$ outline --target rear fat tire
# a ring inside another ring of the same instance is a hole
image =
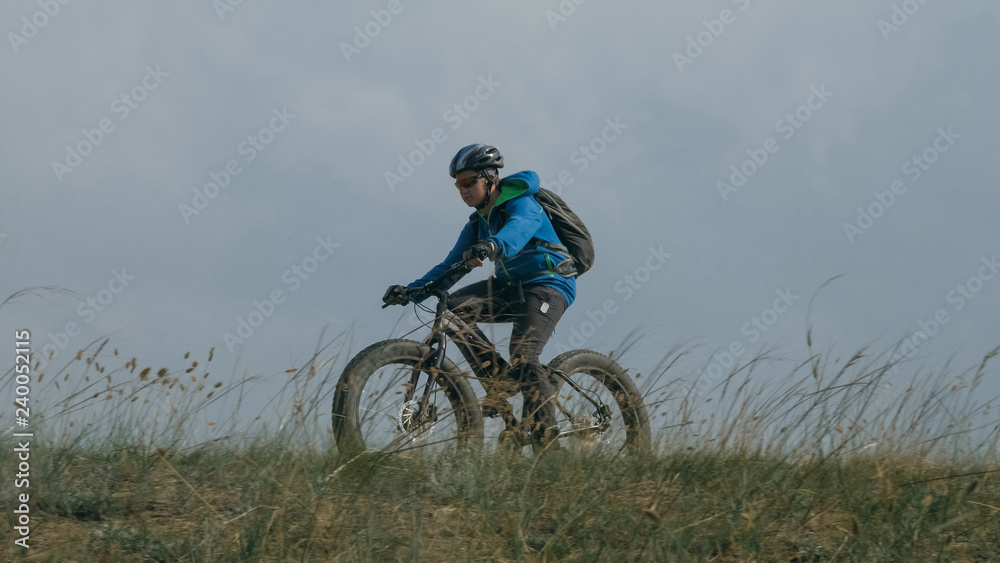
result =
[[[375,343],[358,353],[349,363],[338,381],[333,400],[332,428],[338,451],[347,455],[358,455],[367,449],[360,426],[359,409],[362,392],[369,377],[381,368],[391,364],[401,364],[415,365],[429,357],[432,350],[427,344],[407,339],[394,339]],[[458,429],[457,442],[458,447],[481,447],[484,439],[484,424],[478,400],[472,387],[454,363],[445,357],[438,377],[438,381],[451,405]]]
[[[621,412],[626,431],[626,445],[629,454],[647,452],[652,450],[650,424],[641,393],[625,370],[609,357],[590,350],[572,350],[559,355],[549,363],[549,367],[560,371],[569,377],[576,373],[587,373],[602,383],[604,387],[611,391]],[[553,381],[560,387],[567,384],[560,377],[552,376]]]

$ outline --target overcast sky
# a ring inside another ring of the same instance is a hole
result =
[[[1000,5],[991,1],[844,0],[836,2],[730,0],[626,3],[516,0],[497,3],[402,0],[341,3],[232,1],[96,3],[16,0],[0,6],[4,87],[0,92],[0,299],[30,286],[61,286],[78,295],[20,299],[0,309],[0,358],[11,365],[14,328],[31,328],[36,353],[74,322],[81,333],[62,342],[63,360],[102,335],[143,364],[178,366],[185,351],[203,355],[214,345],[218,362],[259,375],[301,366],[321,335],[352,331],[353,349],[410,330],[409,309],[380,309],[384,288],[416,280],[448,253],[469,214],[446,173],[449,160],[460,147],[477,141],[497,145],[506,157],[505,173],[533,169],[579,213],[595,237],[597,259],[542,357],[548,360],[563,346],[612,351],[631,330],[650,331],[622,362],[642,372],[678,343],[704,344],[683,368],[693,380],[717,350],[774,348],[785,357],[804,360],[808,302],[817,351],[848,355],[869,342],[885,349],[904,338],[927,340],[912,357],[915,365],[971,367],[1000,342],[1000,234],[997,156],[1000,145]],[[241,345],[225,341],[258,307],[271,313]]]

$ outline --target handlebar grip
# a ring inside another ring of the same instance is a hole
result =
[[[382,306],[382,310],[394,304],[405,305],[410,301],[409,296],[409,290],[402,286],[393,286],[388,289],[383,297],[384,304]],[[395,291],[393,290],[400,287],[400,291]]]
[[[402,302],[388,303],[384,303],[382,306],[383,309],[395,304],[401,305],[405,305],[411,302],[410,294],[410,290],[406,289],[398,293],[396,297],[402,297],[403,301]]]

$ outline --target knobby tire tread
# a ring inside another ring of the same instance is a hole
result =
[[[431,350],[427,344],[409,339],[392,339],[378,342],[368,346],[352,358],[342,373],[335,389],[332,413],[333,433],[339,452],[353,456],[365,450],[364,438],[358,425],[358,405],[363,388],[369,377],[379,368],[395,363],[406,363],[410,360],[419,360],[427,357]],[[478,399],[472,387],[454,363],[446,357],[442,365],[440,377],[446,396],[455,412],[456,424],[462,434],[462,445],[477,447],[482,445],[484,438],[483,421]]]
[[[614,378],[626,396],[628,403],[623,406],[619,401],[618,408],[634,422],[627,430],[627,445],[630,453],[648,452],[652,449],[650,424],[641,394],[635,384],[624,369],[608,356],[592,350],[571,350],[561,354],[548,363],[550,367],[563,372],[568,376],[575,372],[591,369],[605,372]],[[605,384],[604,386],[617,396],[616,390]],[[563,369],[574,364],[578,364],[570,369]]]

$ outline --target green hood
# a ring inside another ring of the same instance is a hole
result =
[[[531,184],[526,179],[518,178],[519,174],[515,174],[514,176],[501,180],[499,187],[501,191],[500,195],[492,207],[493,210],[506,202],[521,196],[528,192],[531,188]],[[486,218],[487,216],[483,215],[481,211],[476,211],[481,217]]]

